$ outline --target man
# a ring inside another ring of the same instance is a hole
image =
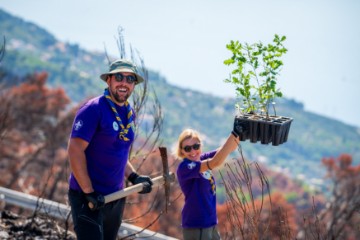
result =
[[[135,126],[135,113],[128,102],[128,100],[136,85],[144,81],[133,62],[122,59],[112,62],[108,72],[103,74],[99,77],[106,82],[108,86],[105,90],[103,95],[93,98],[80,107],[75,117],[68,147],[69,160],[72,171],[69,180],[69,199],[75,231],[78,239],[91,239],[102,240],[115,239],[121,224],[125,202],[125,198],[110,203],[104,204],[104,195],[123,189],[125,176],[133,184],[144,183],[144,189],[139,193],[150,193],[152,182],[148,176],[138,176],[128,159],[130,148],[134,140]]]

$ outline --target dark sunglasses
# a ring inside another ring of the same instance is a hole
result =
[[[125,79],[123,78],[126,78],[126,82],[130,84],[132,84],[137,81],[136,76],[130,75],[126,76],[121,73],[117,73],[112,75],[116,76],[115,77],[115,79],[117,82],[121,82]]]
[[[200,143],[197,143],[191,146],[187,145],[188,146],[183,147],[184,151],[188,153],[191,152],[192,149],[197,150],[199,150],[201,145]]]

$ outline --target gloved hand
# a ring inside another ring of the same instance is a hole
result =
[[[235,118],[234,122],[234,126],[233,131],[236,135],[241,136],[241,134],[246,132],[249,131],[250,127],[250,126],[249,122],[238,118]]]
[[[105,205],[105,200],[104,196],[96,192],[93,192],[85,194],[85,197],[88,202],[88,204],[89,208],[93,211],[97,210],[101,208]]]
[[[133,172],[129,175],[128,180],[134,185],[141,183],[143,184],[143,188],[142,191],[139,192],[140,194],[149,193],[152,191],[152,187],[153,183],[151,180],[151,178],[147,176],[139,175],[137,173]]]

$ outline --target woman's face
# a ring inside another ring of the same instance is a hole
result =
[[[199,140],[195,138],[190,138],[184,140],[181,145],[181,149],[182,153],[185,157],[186,158],[192,161],[200,161],[201,149],[201,145]]]

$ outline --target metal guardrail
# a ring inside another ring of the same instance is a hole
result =
[[[0,187],[0,201],[22,207],[28,209],[32,210],[36,210],[47,215],[61,219],[66,219],[70,213],[70,207],[67,205],[52,201],[27,194],[9,189]],[[124,237],[131,234],[136,234],[136,239],[142,239],[165,240],[178,240],[177,238],[169,237],[165,235],[158,233],[132,225],[126,223],[122,223],[118,233],[119,237]]]

